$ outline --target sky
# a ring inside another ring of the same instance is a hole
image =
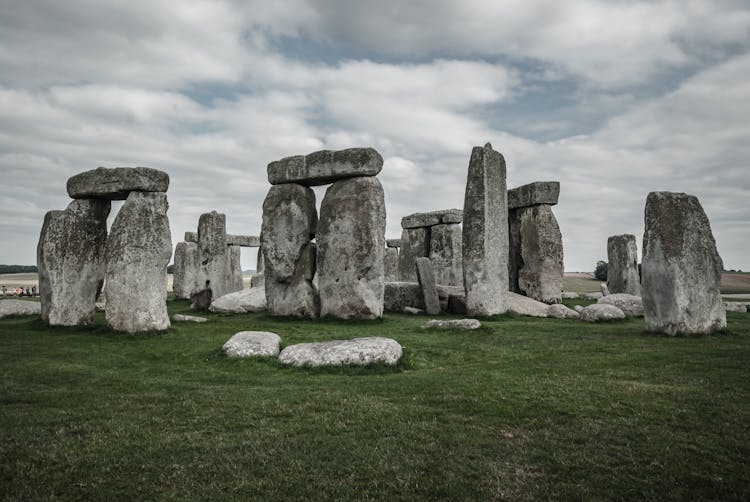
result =
[[[462,206],[471,147],[491,143],[506,159],[509,188],[535,181],[560,180],[562,193],[555,211],[563,236],[566,271],[593,271],[597,260],[606,259],[607,236],[632,232],[641,248],[644,205],[648,192],[663,190],[696,194],[708,215],[726,269],[750,270],[750,167],[750,4],[746,0],[556,1],[425,0],[364,2],[323,0],[233,1],[100,0],[0,1],[0,264],[33,264],[44,212],[67,207],[66,181],[71,175],[98,167],[145,166],[169,172],[169,217],[174,245],[197,226],[199,214],[213,210],[226,213],[228,233],[259,234],[263,200],[269,188],[265,167],[274,159],[321,150],[372,146],[386,161],[379,177],[385,189],[388,238],[400,237],[400,219],[408,214]],[[243,268],[255,268],[255,250],[243,250]],[[316,189],[318,206],[326,187]]]

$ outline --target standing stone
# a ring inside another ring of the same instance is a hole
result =
[[[317,240],[318,244],[318,282],[320,293],[321,316],[330,316],[339,318],[374,319],[382,316],[384,300],[384,267],[386,215],[383,189],[376,177],[360,177],[338,181],[329,187],[322,202]]]
[[[241,280],[238,285],[234,277],[236,273],[226,238],[226,218],[224,214],[214,211],[200,215],[198,229],[198,249],[200,265],[200,274],[198,282],[200,289],[206,288],[211,289],[213,299],[242,289]]]
[[[399,253],[397,247],[388,247],[385,249],[384,262],[384,271],[385,281],[393,282],[398,280],[398,275]]]
[[[242,290],[244,287],[242,270],[241,265],[241,246],[237,245],[229,245],[227,251],[228,255],[226,281],[227,279],[227,287],[229,292],[236,292]]]
[[[492,315],[506,312],[508,308],[508,222],[506,176],[506,168],[504,158],[487,143],[484,147],[473,147],[469,165],[463,213],[463,268],[467,310],[469,315]]]
[[[404,282],[417,282],[415,263],[416,258],[429,256],[430,238],[430,229],[423,227],[421,228],[407,228],[403,229],[400,241],[401,245],[399,252],[398,273],[398,280]]]
[[[435,274],[437,284],[463,287],[462,253],[462,232],[460,224],[443,224],[430,227],[430,249],[429,254]]]
[[[430,258],[421,257],[416,259],[416,267],[418,280],[424,300],[425,308],[425,312],[430,315],[438,315],[440,312],[440,303],[435,281],[435,276]]]
[[[638,268],[637,246],[635,236],[630,234],[609,236],[607,243],[608,260],[607,271],[607,283],[608,289],[611,294],[623,293],[636,296],[640,296],[641,292],[640,280]]]
[[[514,292],[521,293],[538,301],[550,304],[560,303],[562,290],[563,268],[563,250],[562,237],[559,225],[549,205],[544,204],[509,210],[509,256],[508,265],[509,289]]]
[[[264,259],[264,283],[269,313],[276,316],[317,317],[319,312],[319,301],[317,292],[312,282],[316,266],[316,254],[315,245],[309,241],[315,237],[318,220],[313,189],[296,184],[290,183],[271,186],[263,204],[263,220],[261,234],[261,247]]]
[[[198,245],[193,242],[181,242],[176,245],[174,256],[173,281],[173,289],[174,297],[178,299],[190,299],[191,295],[200,289],[199,278],[199,268]]]
[[[93,321],[96,299],[101,289],[105,273],[105,260],[104,254],[107,231],[106,221],[110,210],[110,201],[79,199],[70,203],[65,211],[50,211],[45,215],[37,250],[37,261],[42,319],[51,325],[70,326],[89,324]]]
[[[166,304],[167,291],[166,284],[166,269],[172,254],[171,236],[167,214],[168,204],[166,193],[131,192],[115,218],[106,245],[106,321],[112,329],[131,333],[167,329],[170,325]]]
[[[645,226],[643,243],[642,278],[642,293],[645,319],[647,331],[678,335],[705,334],[724,329],[726,325],[726,316],[720,293],[720,283],[723,264],[717,250],[708,219],[697,197],[682,193],[662,192],[653,192],[648,195],[645,210]]]

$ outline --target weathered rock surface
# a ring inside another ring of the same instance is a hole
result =
[[[321,315],[347,319],[374,319],[382,316],[384,300],[384,265],[386,213],[383,188],[376,177],[359,177],[338,181],[329,187],[322,202],[317,238],[318,250],[318,266],[317,270]]]
[[[97,296],[101,290],[105,272],[105,246],[107,234],[107,217],[110,211],[110,201],[84,199],[71,202],[65,211],[50,211],[45,216],[37,249],[37,261],[42,319],[51,325],[72,326],[89,324],[93,321]]]
[[[719,289],[723,264],[717,250],[708,219],[697,198],[683,193],[653,192],[648,195],[645,210],[645,223],[642,266],[642,294],[647,331],[676,335],[707,334],[726,328],[726,315]]]
[[[184,240],[185,242],[198,243],[198,232],[186,231],[184,235]]]
[[[264,291],[264,295],[265,293],[265,274],[263,273],[252,275],[250,285],[251,283],[251,288],[262,288]]]
[[[318,222],[314,191],[309,188],[296,184],[282,184],[271,187],[263,204],[263,220],[261,234],[261,244],[264,266],[264,284],[269,313],[276,316],[317,317],[319,313],[319,304],[318,293],[312,282],[316,267],[316,249],[314,243],[309,242],[315,235]]]
[[[432,212],[420,213],[416,213],[403,217],[401,221],[402,228],[413,228],[428,227],[441,224],[458,224],[462,222],[464,212],[460,209],[447,209]]]
[[[568,308],[568,307],[562,304],[552,304],[547,309],[547,316],[552,318],[567,319],[580,319],[580,314],[576,310]]]
[[[416,315],[420,315],[425,313],[424,309],[420,309],[412,307],[406,306],[408,307],[404,307],[403,312],[407,314]]]
[[[580,319],[589,322],[597,322],[613,320],[624,319],[625,315],[621,309],[613,305],[602,303],[596,303],[583,308],[580,312]]]
[[[262,288],[250,288],[228,294],[213,300],[208,310],[217,313],[249,313],[265,311],[267,307],[265,290]]]
[[[535,182],[508,190],[508,209],[514,209],[539,205],[555,205],[558,203],[560,187],[560,183],[556,181],[548,181],[546,182]]]
[[[610,294],[610,292],[606,283],[600,283],[600,291],[603,297],[609,296]]]
[[[224,344],[222,349],[227,357],[236,358],[267,356],[275,357],[279,355],[281,338],[276,334],[271,332],[253,331],[243,331],[235,334]]]
[[[127,167],[109,168],[99,167],[99,168],[78,174],[68,179],[67,184],[67,190],[70,197],[76,199],[98,199],[125,200],[132,191],[144,192],[166,192],[169,185],[169,175],[162,171],[150,168],[142,167],[131,168]]]
[[[209,321],[204,317],[188,315],[180,314],[175,314],[171,317],[173,321],[182,322],[192,322],[201,323]]]
[[[422,326],[422,329],[438,329],[442,330],[446,329],[459,330],[473,330],[481,328],[481,321],[474,319],[460,319],[456,320],[430,320]]]
[[[536,205],[536,206],[520,208],[509,211],[509,254],[508,265],[509,289],[543,302],[553,304],[561,302],[563,271],[563,252],[562,235],[557,221],[549,205]]]
[[[412,229],[402,229],[401,246],[399,251],[398,280],[404,282],[416,282],[416,259],[420,257],[425,257],[429,256],[430,237],[430,230],[427,228],[416,228]]]
[[[384,275],[385,281],[398,281],[398,262],[399,258],[398,253],[398,248],[394,247],[386,247],[384,257]]]
[[[465,315],[467,312],[466,305],[466,301],[465,292],[453,294],[449,295],[445,311],[452,314]]]
[[[329,184],[339,180],[354,177],[375,176],[382,170],[383,162],[382,156],[375,150],[371,148],[351,148],[337,151],[324,150],[305,155],[288,157],[270,163],[267,170],[269,182],[273,185],[288,183],[294,183],[307,186],[313,186]]]
[[[174,256],[173,281],[173,289],[174,297],[178,299],[187,299],[202,286],[199,282],[200,271],[200,267],[198,251],[198,245],[193,242],[181,242],[176,245]]]
[[[484,147],[473,147],[469,165],[465,195],[463,218],[462,264],[463,268],[467,310],[469,315],[492,315],[508,311],[508,222],[506,179],[506,168],[504,158],[487,143]]]
[[[211,289],[213,298],[217,298],[229,293],[242,289],[241,268],[239,262],[239,248],[232,249],[227,245],[226,234],[226,218],[224,214],[214,211],[200,215],[198,226],[198,250],[200,265],[198,281],[199,290],[207,288]]]
[[[401,245],[401,240],[399,239],[386,239],[386,246],[389,248],[399,248]]]
[[[597,301],[604,296],[601,292],[591,292],[589,293],[584,293],[581,295],[584,299],[591,300],[595,300]]]
[[[724,302],[725,310],[728,312],[748,312],[747,306],[743,303],[739,302]]]
[[[229,245],[227,248],[227,262],[226,280],[227,292],[234,292],[242,290],[244,286],[241,264],[241,247],[236,245]]]
[[[166,193],[131,192],[115,218],[106,243],[106,321],[112,329],[131,333],[167,329],[170,325],[166,305],[167,289],[166,284],[167,278],[166,269],[172,254],[171,234],[167,214],[168,205]]]
[[[562,299],[575,299],[579,298],[579,294],[576,292],[569,292],[563,291],[561,295]]]
[[[609,304],[618,307],[626,316],[635,317],[642,317],[644,313],[642,298],[638,296],[620,293],[604,296],[598,300],[598,304]]]
[[[307,366],[311,367],[330,366],[364,366],[377,363],[389,365],[395,365],[402,356],[402,347],[394,340],[381,337],[368,337],[349,340],[338,340],[323,342],[297,344],[285,348],[279,356],[279,363],[299,367]]]
[[[549,305],[525,296],[512,292],[508,292],[509,304],[509,310],[515,314],[536,317],[548,317],[548,311]]]
[[[580,314],[584,308],[582,305],[575,305],[574,308],[575,311]]]
[[[403,312],[405,307],[412,307],[424,310],[425,306],[421,288],[417,282],[386,282],[384,290],[384,310],[391,312]],[[441,310],[445,311],[448,307],[449,298],[454,295],[464,295],[463,289],[456,287],[437,285],[437,289]],[[451,312],[465,314],[465,312]]]
[[[41,313],[41,306],[40,302],[11,299],[0,300],[0,318],[16,315],[37,315]]]
[[[420,286],[425,307],[425,312],[430,315],[438,315],[441,311],[439,299],[435,281],[435,276],[431,261],[428,257],[421,257],[416,259],[416,265],[418,281]]]
[[[462,230],[460,224],[441,224],[433,226],[430,230],[430,250],[429,255],[432,262],[437,283],[439,284],[463,287],[462,252]]]
[[[243,235],[227,234],[226,239],[227,245],[237,246],[244,247],[260,247],[260,240],[259,236],[247,235]]]
[[[607,267],[607,285],[608,289],[611,294],[623,293],[637,296],[641,296],[640,278],[638,268],[637,246],[635,236],[630,234],[609,236],[607,243],[608,262]]]

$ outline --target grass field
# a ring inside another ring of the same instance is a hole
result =
[[[727,334],[686,339],[644,335],[642,319],[595,325],[575,321],[501,316],[485,322],[479,333],[423,333],[419,327],[425,318],[392,315],[371,323],[280,320],[261,315],[211,316],[206,324],[176,324],[165,334],[133,336],[108,332],[99,313],[96,327],[84,329],[50,329],[31,317],[0,319],[0,494],[7,500],[64,499],[387,499],[529,500],[550,499],[702,499],[747,500],[750,496],[750,314],[730,314]],[[286,345],[304,341],[379,335],[395,338],[406,348],[401,366],[319,371],[283,368],[274,360],[229,360],[219,350],[232,333],[247,329],[275,331]],[[171,313],[188,311],[187,302],[169,302]]]

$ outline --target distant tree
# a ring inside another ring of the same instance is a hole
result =
[[[0,274],[28,273],[33,273],[37,272],[37,267],[32,265],[27,266],[21,265],[0,265]]]
[[[602,281],[607,281],[607,268],[608,264],[604,261],[597,261],[596,267],[594,273],[595,279]]]

